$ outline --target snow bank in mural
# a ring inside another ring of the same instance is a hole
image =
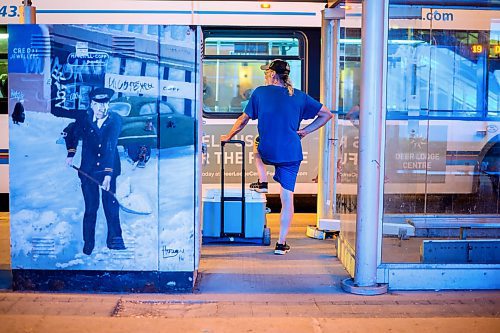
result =
[[[11,215],[12,263],[13,268],[105,269],[110,270],[156,270],[161,249],[182,249],[183,253],[193,253],[193,168],[185,167],[193,164],[193,146],[167,149],[160,151],[160,159],[153,153],[145,168],[137,168],[121,154],[122,173],[117,180],[117,198],[134,209],[152,211],[149,215],[144,216],[120,212],[124,241],[128,249],[121,251],[111,250],[106,247],[106,220],[101,208],[98,213],[96,229],[96,248],[90,257],[82,253],[83,240],[82,236],[83,202],[80,181],[75,170],[65,165],[66,150],[64,145],[56,143],[60,135],[58,129],[66,127],[65,121],[48,114],[28,111],[25,123],[11,126],[12,165],[11,170]],[[165,268],[173,270],[192,267],[192,263],[185,263],[176,259],[167,261]],[[157,206],[159,170],[165,170],[165,177],[160,177],[160,210]],[[158,216],[162,216],[160,235],[160,252],[158,248]]]

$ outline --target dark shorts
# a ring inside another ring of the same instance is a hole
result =
[[[289,191],[294,192],[297,177],[301,161],[281,163],[273,163],[262,159],[263,163],[267,165],[273,165],[275,168],[275,174],[272,178],[277,182],[284,188]],[[259,137],[257,136],[254,142],[255,148],[258,148],[259,142]]]
[[[300,162],[293,162],[291,163],[272,164],[275,166],[275,174],[273,177],[274,180],[281,184],[282,187],[292,192],[294,192],[295,185],[300,165]]]

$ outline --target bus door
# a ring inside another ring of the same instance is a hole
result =
[[[226,183],[238,184],[241,180],[241,152],[228,148],[223,157],[220,153],[220,135],[228,132],[237,117],[241,115],[254,89],[264,84],[264,73],[259,67],[277,58],[285,60],[291,65],[291,80],[295,88],[307,91],[306,77],[308,65],[307,52],[307,36],[300,31],[280,30],[205,30],[203,73],[203,115],[204,119],[203,142],[208,149],[203,170],[203,187],[217,186],[220,182],[221,163],[225,163]],[[314,193],[316,189],[317,164],[307,162],[317,160],[318,148],[318,135],[304,140],[304,158],[298,178],[298,192],[307,193]],[[257,133],[256,122],[252,121],[234,138],[246,142],[245,164],[247,182],[255,181],[258,177],[253,162],[252,144]],[[270,193],[279,193],[279,187],[271,179],[270,189]],[[274,170],[269,169],[268,174],[272,177]]]

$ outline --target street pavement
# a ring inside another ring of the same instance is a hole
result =
[[[379,296],[359,296],[341,293],[328,295],[306,294],[210,294],[199,293],[171,295],[155,294],[62,294],[5,292],[0,294],[0,332],[45,332],[49,333],[90,332],[122,333],[143,332],[295,332],[299,333],[346,332],[469,332],[500,333],[500,292],[482,291],[462,292],[393,292]]]

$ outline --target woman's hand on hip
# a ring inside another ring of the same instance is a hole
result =
[[[299,129],[297,132],[297,133],[301,139],[305,137],[308,133],[309,134],[305,129]]]

